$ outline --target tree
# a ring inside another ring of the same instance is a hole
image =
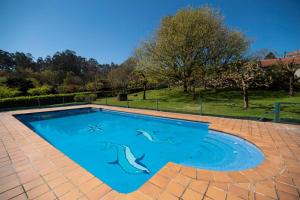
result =
[[[276,59],[276,55],[272,52],[269,52],[265,57],[265,59]]]
[[[168,16],[163,19],[158,30],[153,39],[148,42],[147,46],[148,54],[152,57],[151,60],[157,63],[157,66],[161,67],[161,71],[164,72],[164,76],[181,85],[183,85],[184,91],[187,92],[189,86],[194,85],[199,78],[198,75],[192,75],[196,72],[199,72],[199,67],[203,71],[209,68],[216,67],[222,67],[227,65],[241,55],[248,47],[248,42],[242,33],[231,29],[225,26],[223,18],[218,12],[208,7],[204,7],[200,8],[192,8],[184,9],[178,12],[173,16]]]
[[[156,63],[152,60],[151,51],[152,46],[151,43],[143,43],[140,48],[136,48],[133,60],[134,58],[135,67],[132,73],[131,78],[131,83],[135,85],[142,86],[143,88],[143,100],[147,99],[146,98],[146,94],[147,88],[149,83],[154,83],[161,82],[162,80],[162,75],[161,70],[157,67]]]
[[[33,88],[34,86],[32,82],[33,81],[31,81],[27,79],[15,77],[11,77],[6,80],[6,84],[9,88],[13,88],[17,89],[23,93],[21,94],[27,94],[28,89]]]
[[[115,68],[113,63],[111,64],[112,68],[108,73],[107,77],[113,89],[122,89],[124,93],[129,84],[130,80],[130,76],[135,66],[135,62],[133,58],[131,57],[129,58],[119,66],[115,66]]]
[[[144,71],[138,68],[137,68],[132,72],[131,77],[131,82],[135,85],[141,85],[143,88],[143,100],[146,100],[146,93],[148,81],[147,77]]]
[[[52,89],[51,87],[47,85],[42,85],[44,86],[41,86],[29,89],[28,92],[30,95],[43,95],[50,94]]]
[[[29,69],[35,70],[35,65],[32,55],[30,53],[26,53],[26,54],[22,52],[16,52],[13,57],[14,59],[14,60],[16,67],[17,70],[22,70],[26,68],[31,68]]]
[[[13,57],[14,56],[10,53],[2,50],[0,50],[0,72],[3,71],[13,71],[15,67],[15,63]]]
[[[259,62],[245,58],[243,59],[237,60],[236,62],[232,63],[228,70],[222,73],[223,79],[224,84],[230,85],[232,87],[237,87],[241,89],[243,93],[243,101],[244,107],[246,110],[249,106],[249,98],[248,91],[251,87],[266,86],[271,82],[270,78],[265,76],[265,71],[260,67]]]
[[[295,58],[292,58],[291,61],[284,61],[281,59],[280,58],[277,64],[279,68],[280,69],[282,70],[282,74],[287,77],[288,77],[289,81],[289,95],[292,96],[294,95],[294,86],[297,81],[300,80],[300,77],[296,77],[296,71],[300,69],[300,64],[296,62],[295,63]]]
[[[0,86],[0,99],[3,98],[15,97],[20,95],[22,93],[19,90],[6,87],[2,86]]]
[[[82,82],[81,78],[74,73],[75,72],[70,71],[69,73],[68,71],[64,80],[63,86],[64,88],[63,90],[66,92],[74,92],[79,91],[81,90],[81,86],[80,88]]]

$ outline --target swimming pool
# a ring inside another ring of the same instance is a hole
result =
[[[199,168],[222,171],[230,171],[245,170],[256,166],[264,160],[264,155],[256,146],[240,138],[230,135],[214,131],[208,129],[209,124],[189,121],[164,118],[120,112],[90,108],[77,109],[18,115],[16,117],[50,143],[108,185],[119,192],[128,193],[137,189],[142,185],[169,161],[188,166]]]

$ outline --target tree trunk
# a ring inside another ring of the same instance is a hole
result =
[[[193,100],[196,100],[196,96],[195,87],[193,84],[192,88],[193,86],[192,90],[193,94]]]
[[[294,81],[294,76],[295,75],[289,77],[289,95],[292,96],[294,95],[293,85]]]
[[[189,84],[188,88],[188,92],[192,92],[192,88],[193,86]]]
[[[184,90],[184,91],[186,94],[188,90],[188,86],[186,81],[184,81],[184,86],[183,84]]]
[[[144,84],[143,87],[143,100],[146,100],[146,91],[147,87],[146,89],[146,84]]]
[[[243,97],[244,107],[246,110],[249,106],[248,91],[248,90],[244,84],[243,86]]]

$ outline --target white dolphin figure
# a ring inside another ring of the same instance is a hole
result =
[[[143,135],[145,138],[154,143],[160,143],[158,142],[165,143],[175,144],[173,140],[172,142],[172,139],[165,139],[163,140],[158,138],[155,134],[155,132],[150,132],[139,129],[138,131],[137,129],[138,134],[137,132],[137,136],[139,135]]]
[[[143,173],[150,174],[150,170],[143,164],[140,161],[144,158],[145,154],[138,158],[136,158],[129,147],[125,145],[121,145],[115,144],[110,143],[109,146],[112,146],[116,148],[117,154],[117,159],[114,161],[108,163],[111,164],[116,164],[120,166],[126,173],[133,174],[138,174]]]

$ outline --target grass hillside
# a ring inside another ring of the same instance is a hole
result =
[[[167,89],[153,90],[147,91],[147,100],[142,101],[142,92],[129,95],[129,102],[120,102],[115,98],[99,99],[94,103],[103,104],[108,104],[110,105],[125,106],[140,108],[156,109],[157,105],[156,99],[158,99],[158,109],[161,110],[181,112],[194,113],[201,114],[201,101],[202,103],[202,114],[209,115],[236,117],[265,118],[270,119],[274,119],[274,102],[287,102],[300,103],[300,93],[298,93],[293,97],[289,97],[285,91],[270,91],[258,90],[249,92],[250,108],[246,109],[243,108],[243,103],[241,93],[240,91],[232,90],[220,90],[216,91],[210,90],[197,90],[197,100],[192,100],[192,94],[185,93],[180,89]],[[300,121],[300,105],[283,105],[281,111],[281,117],[283,120],[294,121]]]

